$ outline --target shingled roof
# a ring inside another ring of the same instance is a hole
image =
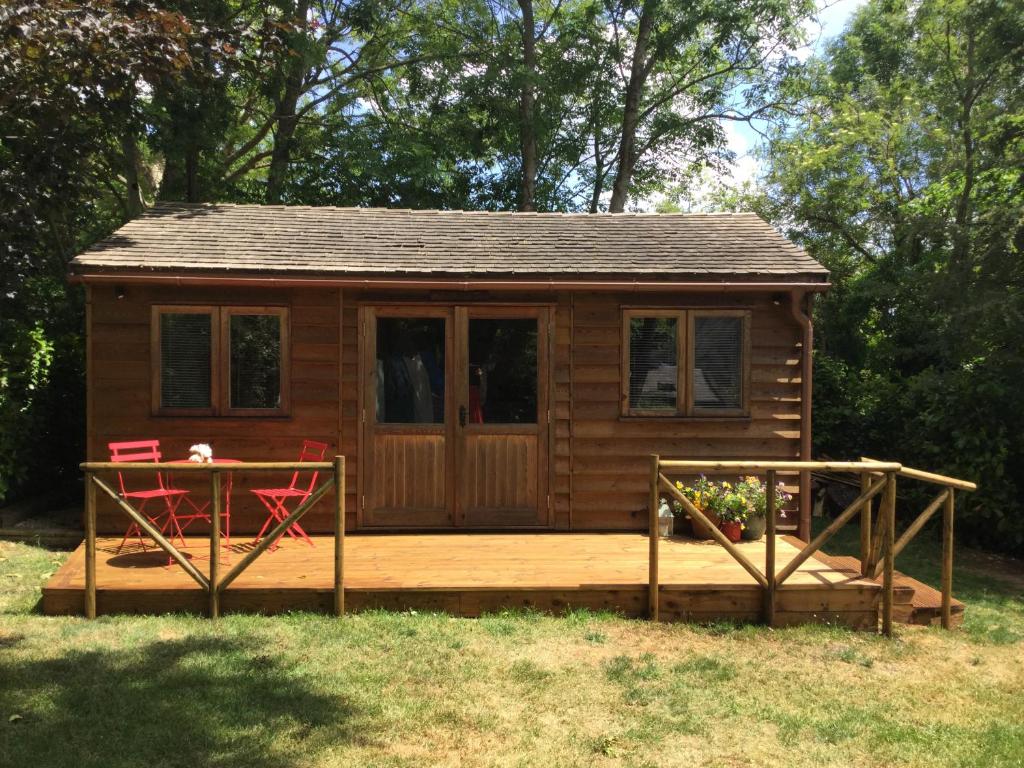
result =
[[[518,278],[559,276],[605,278],[628,276],[637,279],[825,281],[827,270],[754,214],[606,214],[510,213],[287,206],[160,203],[72,260],[72,274],[167,272],[179,274],[238,274],[346,276],[480,276]]]

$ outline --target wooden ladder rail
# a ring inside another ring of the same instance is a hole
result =
[[[955,494],[957,490],[972,492],[978,490],[975,483],[961,479],[904,466],[896,473],[902,477],[942,486],[940,492],[911,523],[892,546],[892,558],[898,556],[920,531],[939,508],[943,508],[942,527],[941,604],[940,619],[943,629],[950,629],[952,624],[951,615],[952,602]],[[878,540],[873,538],[866,552],[862,527],[862,574],[876,578],[883,565],[878,563]],[[869,529],[871,524],[871,505],[865,505],[864,518]],[[861,456],[861,461],[870,462],[875,460]],[[893,525],[896,520],[893,513]]]
[[[220,614],[220,600],[225,590],[235,579],[294,525],[333,487],[336,497],[334,512],[334,614],[341,617],[344,613],[345,471],[345,456],[336,456],[332,462],[241,462],[222,467],[211,464],[191,464],[160,462],[86,462],[80,465],[85,474],[85,575],[84,612],[87,619],[95,619],[97,612],[96,548],[97,489],[102,491],[192,578],[208,594],[208,616],[217,619]],[[224,576],[220,577],[220,525],[221,493],[220,472],[228,471],[307,471],[311,470],[332,472],[332,478],[318,487]],[[96,474],[105,471],[133,472],[131,471],[178,471],[210,473],[211,521],[209,538],[210,556],[209,577],[205,576],[165,537],[148,520]]]

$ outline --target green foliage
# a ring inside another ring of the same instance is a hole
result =
[[[137,136],[139,132],[133,101],[138,82],[174,77],[190,65],[192,49],[210,42],[180,15],[144,3],[124,4],[102,1],[86,5],[66,2],[26,2],[0,9],[0,294],[0,500],[29,488],[57,490],[72,483],[81,457],[84,418],[81,292],[65,284],[66,262],[80,249],[125,219],[141,182]]]
[[[859,10],[846,30],[793,86],[803,91],[809,109],[796,123],[775,135],[765,156],[771,166],[763,209],[831,270],[834,287],[817,307],[815,450],[835,457],[872,455],[978,480],[980,493],[960,496],[961,535],[1014,551],[1024,551],[1024,402],[1018,395],[1024,369],[1024,282],[1021,270],[1024,212],[1024,99],[1018,83],[1024,70],[1024,20],[1017,5],[995,1],[930,0],[919,4],[874,0]]]

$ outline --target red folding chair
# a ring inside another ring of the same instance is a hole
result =
[[[173,488],[166,482],[162,473],[156,471],[157,488],[138,490],[128,490],[123,473],[117,472],[122,499],[138,501],[137,511],[145,517],[166,536],[173,540],[176,535],[184,547],[182,520],[186,524],[203,515],[178,515],[177,512],[183,498],[188,494],[187,490]],[[138,441],[116,442],[107,444],[111,454],[110,460],[117,463],[132,462],[159,462],[161,458],[158,439]],[[139,525],[132,521],[117,549],[118,554],[130,536],[137,536],[144,551],[148,550]],[[155,499],[162,499],[164,506],[162,510],[152,514],[146,511],[146,506]]]
[[[258,534],[255,541],[259,542],[272,523],[284,521],[290,513],[286,505],[291,499],[297,506],[309,497],[315,487],[319,471],[313,472],[308,484],[299,488],[300,471],[296,471],[293,475],[289,486],[285,488],[252,489],[252,491],[268,510],[269,514]],[[322,461],[328,448],[327,444],[310,440],[304,440],[299,462]],[[286,530],[289,535],[297,540],[300,535],[311,547],[313,542],[299,524],[295,523]]]

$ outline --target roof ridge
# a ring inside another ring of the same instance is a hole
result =
[[[752,217],[763,220],[755,211],[727,211],[665,212],[651,211],[601,212],[595,213],[580,211],[527,211],[467,209],[411,208],[398,208],[383,206],[348,206],[293,204],[276,204],[221,202],[217,201],[195,202],[159,200],[145,210],[144,214],[159,208],[180,208],[195,209],[232,208],[253,210],[336,211],[367,213],[459,214],[472,215],[533,217],[537,216],[590,218],[631,217],[684,218],[717,217]]]

